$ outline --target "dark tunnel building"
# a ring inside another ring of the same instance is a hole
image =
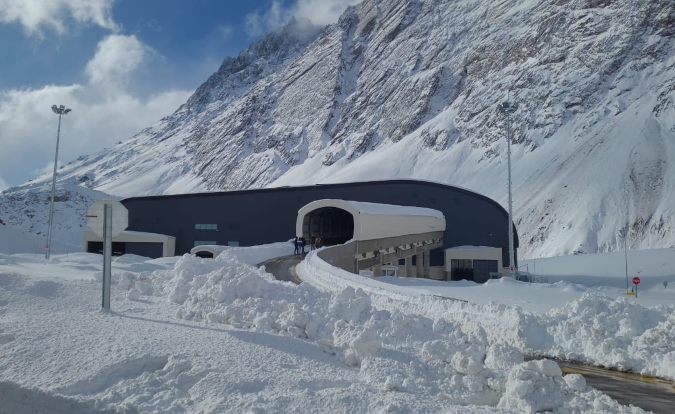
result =
[[[210,244],[237,246],[250,246],[290,240],[295,236],[295,224],[298,210],[312,201],[323,199],[338,199],[407,206],[425,207],[438,210],[444,214],[446,221],[443,248],[431,251],[431,266],[442,266],[444,261],[443,249],[460,246],[486,246],[502,248],[502,263],[508,263],[508,214],[502,206],[485,196],[460,188],[432,182],[413,180],[386,180],[378,181],[271,188],[220,192],[127,198],[121,201],[129,211],[129,226],[127,230],[162,234],[175,237],[175,254],[180,255],[190,252],[195,245]],[[157,249],[149,244],[144,248],[137,246],[134,252],[151,257],[159,257]],[[350,227],[338,210],[333,218],[341,232]],[[338,234],[336,229],[334,233],[322,235],[324,241],[349,239],[349,235]],[[519,247],[517,232],[514,225],[514,247]]]

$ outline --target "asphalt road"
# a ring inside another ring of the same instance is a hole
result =
[[[265,265],[267,272],[271,273],[278,280],[292,282],[299,285],[302,282],[297,275],[295,271],[295,266],[304,259],[304,255],[290,255],[269,260],[265,262],[258,264],[258,266]]]
[[[607,394],[622,404],[627,405],[631,404],[640,408],[660,414],[670,414],[675,412],[675,382],[645,377],[635,374],[609,370],[591,366],[558,361],[564,374],[575,373],[583,375],[588,385]]]
[[[626,373],[604,369],[596,367],[568,362],[557,361],[564,374],[575,373],[582,374],[588,385],[605,393],[624,405],[633,405],[658,414],[670,414],[675,413],[675,382],[643,377],[637,374]],[[268,272],[274,275],[278,280],[292,282],[298,284],[302,283],[295,271],[296,265],[303,260],[305,256],[296,256],[292,255],[274,259],[264,262],[258,265],[265,265]]]

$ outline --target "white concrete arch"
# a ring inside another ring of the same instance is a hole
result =
[[[308,229],[308,216],[323,209],[340,209],[350,214],[353,219],[353,239],[359,241],[382,239],[407,235],[421,234],[444,231],[446,227],[445,218],[441,212],[433,209],[426,208],[362,202],[336,199],[324,199],[314,201],[301,208],[298,212],[296,223],[296,236],[310,236],[312,231]]]
[[[213,258],[217,257],[217,256],[228,247],[217,245],[200,245],[194,247],[190,250],[190,254],[202,257],[209,257]]]

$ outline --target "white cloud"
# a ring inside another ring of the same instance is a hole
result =
[[[274,0],[269,9],[264,12],[257,11],[247,15],[244,24],[245,31],[251,37],[256,37],[273,30],[277,29],[282,26],[292,17],[305,18],[317,25],[323,26],[337,22],[338,19],[348,6],[360,3],[363,0],[298,0],[288,8],[284,8],[280,0]]]
[[[361,0],[298,0],[296,4],[293,7],[292,14],[297,17],[303,17],[308,19],[318,25],[326,25],[337,22],[338,19],[348,6],[361,3]]]
[[[50,29],[59,34],[65,34],[71,20],[79,24],[94,25],[115,31],[119,29],[112,17],[112,5],[114,0],[0,0],[0,22],[7,23],[17,23],[21,25],[28,36],[43,37],[45,29]]]
[[[89,61],[86,67],[86,72],[90,80],[94,84],[110,84],[117,85],[122,82],[141,65],[148,56],[154,53],[152,49],[142,43],[133,35],[128,36],[124,35],[117,35],[113,34],[106,37],[98,44],[94,58]]]
[[[0,176],[10,185],[19,184],[45,170],[50,171],[53,165],[58,118],[50,109],[52,104],[65,105],[74,111],[62,118],[59,163],[71,161],[81,155],[93,153],[126,139],[176,110],[189,96],[193,91],[179,90],[169,90],[141,97],[128,85],[128,80],[134,78],[135,72],[152,54],[150,49],[132,36],[111,35],[103,39],[99,44],[95,55],[86,66],[88,81],[82,84],[64,85],[50,85],[36,89],[15,89],[0,91],[0,172]]]
[[[270,8],[263,13],[256,11],[246,16],[244,25],[246,33],[251,37],[259,36],[269,31],[274,30],[282,26],[292,15],[291,9],[284,9],[280,1],[278,0],[274,0]]]

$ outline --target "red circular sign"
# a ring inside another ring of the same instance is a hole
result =
[[[632,280],[633,284],[637,285],[640,284],[640,278],[636,276]]]

